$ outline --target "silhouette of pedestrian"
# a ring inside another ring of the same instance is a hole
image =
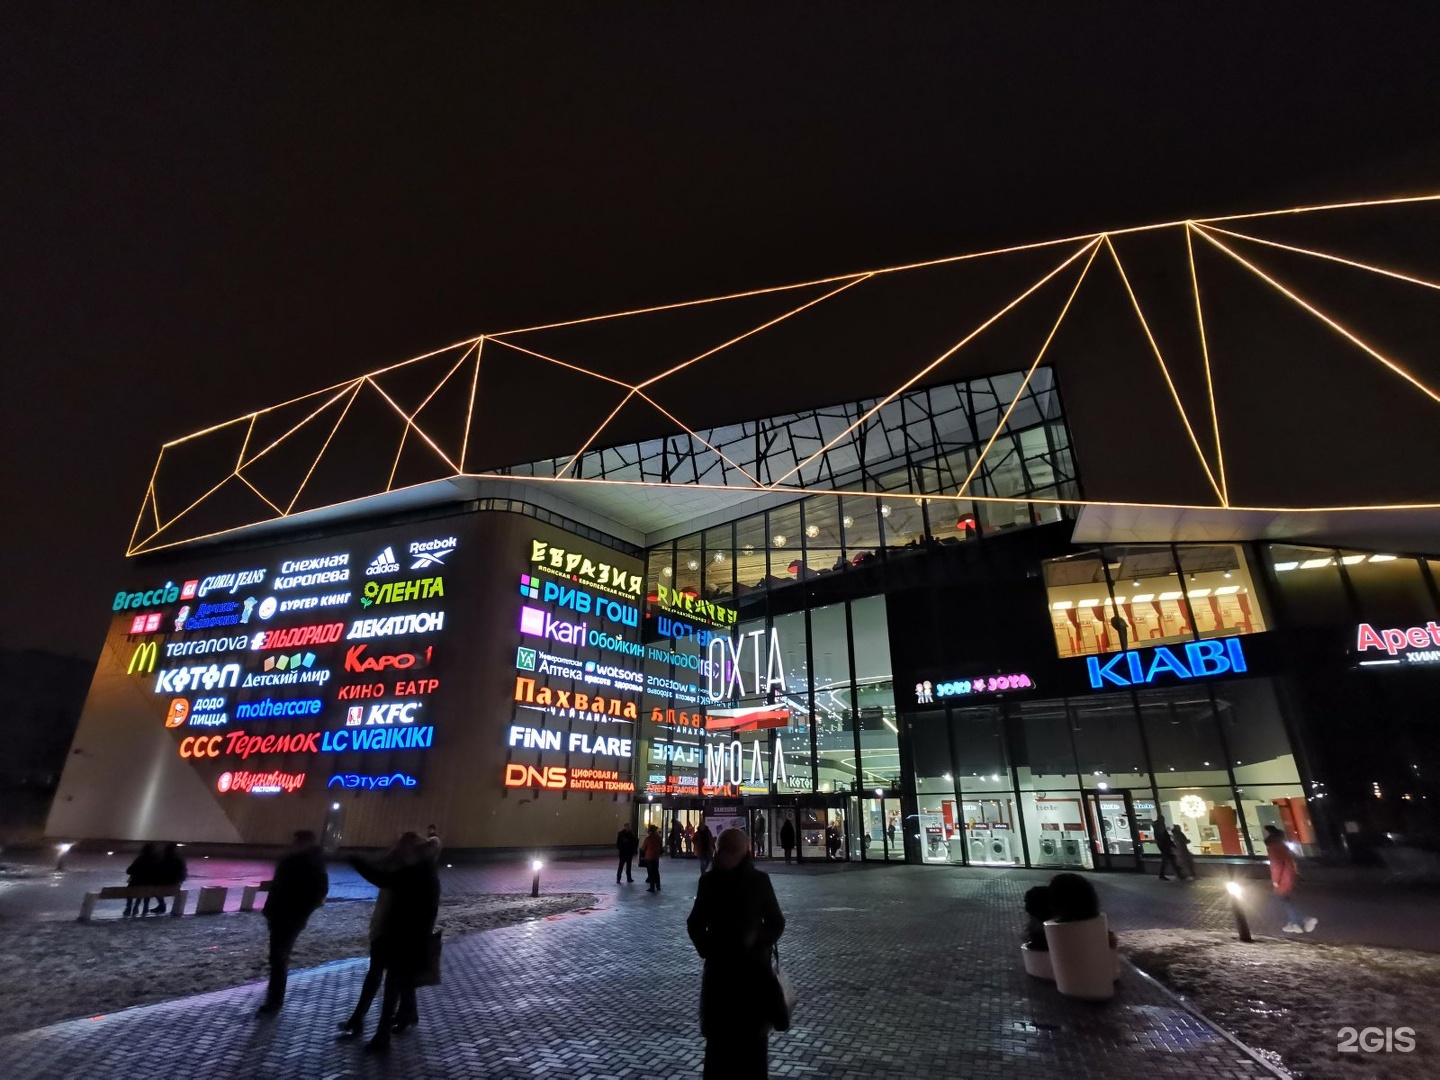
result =
[[[1190,850],[1188,838],[1180,826],[1177,824],[1171,827],[1171,836],[1174,846],[1174,852],[1177,865],[1177,873],[1183,870],[1185,877],[1192,880],[1196,877],[1193,856]]]
[[[392,1033],[402,1033],[419,1021],[414,989],[416,979],[426,962],[439,904],[440,886],[436,857],[440,848],[439,837],[423,839],[413,832],[406,832],[396,845],[396,866],[377,866],[355,856],[349,862],[362,877],[390,895],[379,917],[371,953],[385,971],[381,1013],[377,1031],[365,1048],[369,1052],[388,1051]],[[357,1009],[353,1033],[362,1034],[364,1013]]]
[[[707,824],[702,823],[695,835],[695,851],[700,863],[700,872],[703,876],[709,868],[713,858],[715,839]]]
[[[185,860],[180,856],[178,843],[167,843],[153,871],[153,884],[177,889],[188,878],[188,870]],[[157,897],[156,914],[164,914],[166,909],[164,897]],[[144,902],[148,905],[148,899]]]
[[[780,840],[784,855],[784,860],[787,865],[791,863],[792,851],[795,847],[795,828],[790,818],[786,817],[783,822],[780,831]]]
[[[703,1080],[763,1080],[768,1074],[768,1028],[771,1018],[765,1005],[773,999],[774,981],[769,969],[769,952],[784,932],[785,922],[768,875],[756,868],[750,853],[750,838],[743,830],[734,828],[723,831],[717,844],[714,869],[700,878],[697,896],[687,922],[687,933],[704,963],[700,999],[701,1034],[706,1040]]]
[[[664,846],[657,825],[650,824],[641,847],[642,862],[647,872],[647,892],[660,892],[660,863]]]
[[[1162,817],[1157,817],[1154,821],[1153,827],[1155,843],[1160,855],[1159,880],[1169,880],[1166,870],[1167,865],[1173,869],[1177,877],[1183,877],[1179,864],[1176,859],[1174,842]]]
[[[618,832],[616,842],[618,860],[616,882],[620,884],[622,872],[628,883],[633,883],[632,862],[638,849],[638,841],[629,824],[625,823]]]
[[[290,955],[296,940],[308,921],[309,916],[323,904],[328,891],[328,877],[315,834],[308,830],[295,831],[292,849],[280,859],[272,875],[272,883],[263,912],[269,927],[269,980],[266,999],[256,1012],[261,1015],[273,1014],[281,1008],[285,993]]]
[[[155,876],[159,863],[159,856],[154,843],[145,843],[136,857],[127,868],[127,885],[133,888],[146,887],[156,884]],[[143,899],[127,899],[123,916],[142,915],[148,912],[149,898]]]

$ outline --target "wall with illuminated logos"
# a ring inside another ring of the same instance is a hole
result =
[[[641,563],[518,513],[472,513],[315,540],[149,564],[109,599],[110,628],[48,825],[56,836],[245,843],[282,843],[295,828],[337,828],[344,846],[386,845],[401,831],[436,824],[449,847],[494,847],[611,842],[630,800],[633,727],[640,701],[603,642],[635,637],[639,601],[627,597],[624,584]],[[536,596],[516,596],[516,582],[534,579]],[[527,641],[536,667],[517,670]],[[532,769],[515,782],[514,765]]]

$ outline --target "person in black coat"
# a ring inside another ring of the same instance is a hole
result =
[[[438,838],[426,840],[408,832],[399,839],[400,864],[391,868],[378,867],[355,857],[349,861],[359,874],[372,884],[389,892],[389,901],[381,917],[372,946],[372,954],[384,967],[385,979],[379,1028],[365,1048],[370,1052],[388,1051],[392,1031],[403,1031],[416,1022],[415,981],[426,963],[439,905],[440,887],[436,857],[440,846]]]
[[[787,817],[783,821],[780,831],[780,838],[786,864],[790,864],[792,851],[795,847],[796,834],[793,822]]]
[[[285,993],[290,955],[296,940],[313,912],[322,906],[328,893],[328,874],[314,833],[307,829],[295,832],[292,849],[277,862],[263,912],[269,927],[269,980],[266,999],[257,1011],[262,1015],[273,1014],[281,1008]]]
[[[758,870],[751,859],[749,837],[741,829],[727,829],[718,840],[713,870],[700,877],[696,900],[687,921],[687,932],[703,962],[700,1005],[701,1035],[707,1040],[703,1076],[707,1080],[764,1080],[768,1072],[768,1003],[774,999],[775,983],[769,968],[769,953],[786,927],[768,875]]]
[[[620,883],[622,872],[628,883],[633,883],[632,863],[639,845],[636,835],[627,823],[622,826],[617,835],[616,844],[618,859],[616,883]]]
[[[161,886],[177,888],[188,878],[188,869],[185,860],[179,853],[179,846],[175,843],[168,843],[159,857],[152,875],[152,883]],[[156,914],[164,914],[166,909],[164,897],[157,897]],[[148,898],[144,903],[148,905]]]
[[[159,864],[159,856],[153,843],[145,843],[137,856],[127,868],[127,886],[132,887],[143,887],[156,884],[155,874]],[[133,914],[142,915],[148,913],[149,897],[142,900],[136,899],[127,899],[124,915],[128,917]]]

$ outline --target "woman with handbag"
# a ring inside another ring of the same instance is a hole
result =
[[[701,1034],[706,1040],[704,1080],[764,1080],[768,1072],[768,1033],[770,1026],[788,1027],[788,1018],[775,1015],[784,1008],[780,986],[770,963],[771,953],[786,927],[768,875],[754,867],[749,837],[742,829],[723,831],[717,843],[713,869],[699,879],[698,893],[687,923],[687,933],[704,963],[700,999]],[[755,1002],[764,1003],[758,1008],[735,1006]]]
[[[365,1048],[369,1052],[388,1051],[392,1032],[402,1032],[419,1021],[415,997],[416,979],[429,960],[432,933],[438,913],[440,888],[436,856],[441,846],[438,837],[424,840],[414,833],[405,833],[395,848],[399,864],[389,868],[372,865],[356,857],[349,860],[359,875],[389,894],[388,902],[380,914],[372,945],[372,963],[378,960],[385,973],[381,1015],[377,1031]],[[360,1023],[349,1029],[360,1035]]]

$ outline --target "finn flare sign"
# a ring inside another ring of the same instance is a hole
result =
[[[1112,686],[1127,687],[1244,673],[1248,670],[1240,638],[1196,641],[1173,647],[1161,646],[1118,653],[1108,658],[1086,657],[1091,689],[1103,689]]]

